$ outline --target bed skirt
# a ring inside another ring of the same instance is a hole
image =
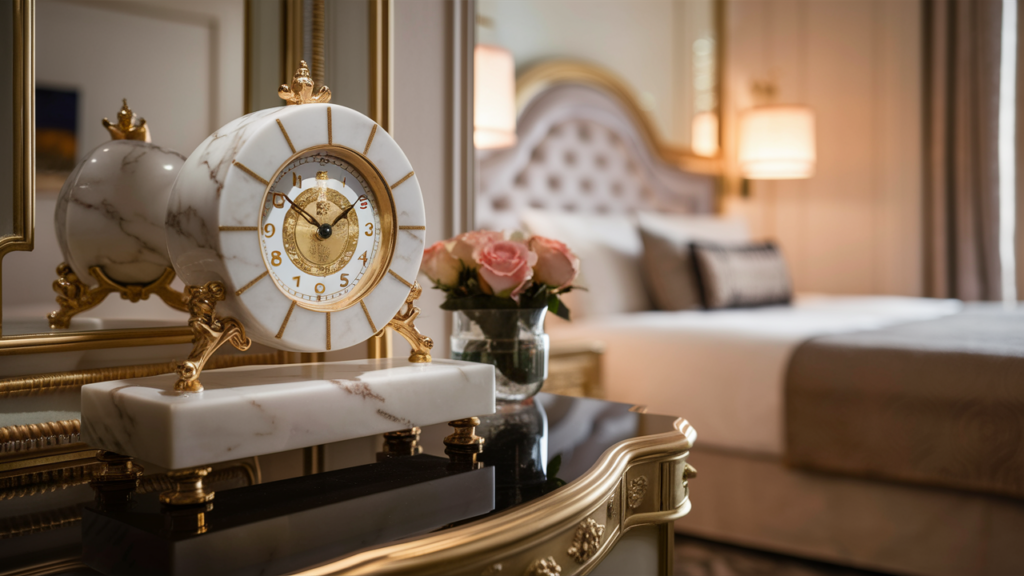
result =
[[[1024,312],[1005,312],[997,305],[974,305],[957,315],[876,330],[814,338],[801,345],[790,360],[785,390],[785,462],[792,466],[856,476],[1024,498]]]

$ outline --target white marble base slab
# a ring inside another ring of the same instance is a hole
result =
[[[89,445],[130,456],[170,469],[186,468],[333,442],[493,413],[495,408],[493,365],[438,359],[428,364],[416,364],[400,358],[311,364],[243,367],[205,372],[200,376],[205,390],[199,393],[174,393],[175,374],[91,384],[82,387],[82,438]]]

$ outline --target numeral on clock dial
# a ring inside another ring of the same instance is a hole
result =
[[[357,259],[362,261],[363,262],[363,266],[365,267],[367,262],[367,253],[364,251]]]
[[[272,238],[276,230],[274,225],[268,222],[264,227],[265,238]]]
[[[271,253],[272,259],[271,257],[271,262],[273,266],[280,266],[282,262],[281,254],[280,251],[274,251]]]
[[[365,235],[368,236],[373,236],[373,232],[374,228],[373,223],[366,223],[367,231],[366,229]]]
[[[300,276],[296,276],[292,278],[296,283],[296,287],[299,287],[301,278]]]
[[[342,273],[341,275],[340,282],[340,286],[343,288],[348,286],[349,284],[348,273]]]

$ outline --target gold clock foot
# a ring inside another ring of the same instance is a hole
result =
[[[144,471],[143,467],[135,463],[131,457],[107,451],[101,451],[96,457],[102,465],[101,472],[93,478],[90,484],[94,491],[98,502],[104,505],[123,505],[130,501],[139,484],[140,479]]]
[[[411,286],[410,292],[403,307],[395,317],[387,324],[406,339],[412,348],[412,352],[408,360],[415,363],[428,363],[432,361],[430,351],[433,346],[433,340],[419,332],[414,323],[421,310],[414,305],[414,301],[419,298],[422,293],[422,289],[416,281]]]
[[[414,456],[422,453],[423,449],[419,444],[420,435],[422,431],[418,426],[413,428],[386,433],[384,435],[383,451],[377,453],[377,461],[381,462],[392,458],[406,456]]]
[[[454,428],[454,433],[444,438],[445,452],[450,458],[451,466],[460,470],[472,470],[482,467],[482,462],[477,462],[477,455],[483,451],[484,438],[475,434],[475,427],[480,424],[480,420],[477,416],[453,421],[447,423]]]
[[[168,472],[167,476],[174,485],[172,489],[161,493],[159,499],[161,503],[172,506],[188,506],[208,503],[214,499],[215,492],[206,489],[203,483],[203,479],[212,470],[209,466]]]
[[[251,345],[251,340],[245,336],[245,331],[241,323],[231,317],[220,317],[215,313],[216,302],[224,300],[226,292],[222,282],[209,282],[200,287],[187,286],[189,319],[189,325],[194,334],[193,349],[187,360],[179,364],[177,370],[179,377],[174,389],[179,392],[198,392],[203,390],[199,377],[205,364],[218,348],[229,342],[240,351],[246,351]]]
[[[56,300],[61,309],[48,314],[51,329],[68,329],[72,317],[98,305],[110,294],[116,292],[124,299],[134,303],[142,300],[146,300],[154,294],[174,309],[187,311],[187,301],[184,294],[173,289],[169,286],[176,276],[172,268],[166,268],[159,278],[148,284],[122,284],[108,277],[101,267],[95,265],[89,269],[90,275],[98,281],[98,286],[91,288],[80,280],[67,263],[61,263],[57,268],[58,279],[52,284],[57,296]]]

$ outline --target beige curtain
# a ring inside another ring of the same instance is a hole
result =
[[[924,0],[925,111],[924,134],[925,157],[924,192],[925,224],[925,286],[928,296],[955,297],[970,300],[992,300],[1000,298],[998,161],[997,156],[1000,44],[1002,2],[997,0]]]

